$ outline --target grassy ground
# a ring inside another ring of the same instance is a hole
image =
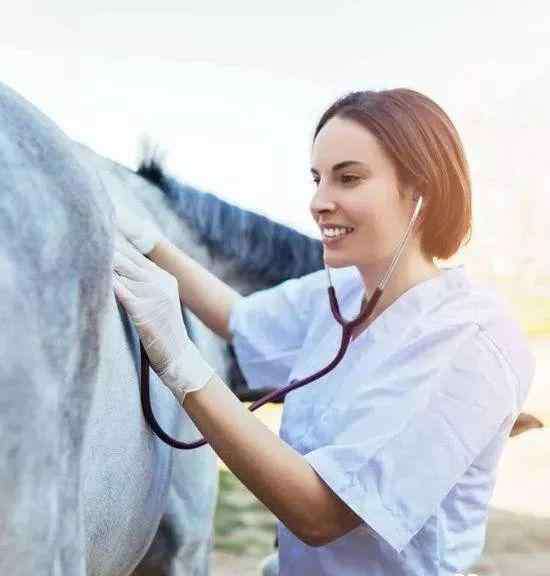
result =
[[[257,566],[262,559],[274,550],[274,542],[276,534],[276,518],[240,481],[224,464],[221,460],[217,460],[220,466],[219,491],[214,523],[215,537],[215,565],[214,574],[222,576],[223,572],[221,565],[226,566],[232,562],[248,560],[248,566]],[[278,435],[282,410],[282,405],[267,405],[255,413],[265,425]],[[246,570],[244,566],[238,566],[233,573],[244,576]],[[216,558],[219,566],[216,568]]]
[[[264,557],[273,551],[276,531],[276,518],[229,470],[220,469],[220,477],[219,494],[215,518],[215,549],[240,556],[251,556],[259,559]]]

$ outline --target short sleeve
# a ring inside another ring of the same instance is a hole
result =
[[[365,523],[398,552],[401,552],[434,513],[439,505],[507,420],[511,425],[518,410],[516,405],[517,383],[516,377],[499,350],[482,330],[476,326],[460,342],[445,361],[429,346],[421,350],[427,359],[424,363],[413,354],[399,367],[400,389],[414,388],[422,380],[423,394],[410,404],[401,422],[388,428],[391,432],[377,436],[361,416],[350,417],[330,444],[305,454],[305,458],[327,484]],[[353,415],[361,409],[370,421],[383,420],[390,406],[397,405],[399,399],[388,393],[388,399],[372,411],[367,405],[354,406]],[[375,384],[383,390],[383,379]]]
[[[242,298],[233,306],[229,320],[229,330],[232,335],[232,343],[238,363],[250,389],[279,388],[285,385],[306,335],[311,321],[311,310],[313,302],[326,290],[323,269],[295,279],[290,279],[274,287],[258,291]]]

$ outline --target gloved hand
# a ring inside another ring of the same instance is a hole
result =
[[[115,215],[116,223],[121,234],[143,254],[149,254],[154,248],[157,243],[165,237],[158,227],[153,223],[147,219],[142,219],[134,212],[121,203],[115,204]]]
[[[202,389],[215,373],[214,369],[206,362],[194,344],[189,338],[182,318],[177,281],[175,277],[161,268],[141,254],[122,235],[116,234],[113,268],[114,292],[138,330],[142,342],[153,369],[178,400],[182,404],[186,393]]]

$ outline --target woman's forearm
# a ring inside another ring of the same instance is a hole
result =
[[[233,304],[242,296],[236,291],[214,275],[192,258],[167,240],[161,240],[147,256],[159,266],[176,277],[178,281],[180,300],[187,307],[205,324],[214,332],[229,342],[231,335],[228,328],[229,318]]]
[[[186,411],[214,450],[229,468],[255,496],[265,504],[299,539],[312,546],[322,545],[331,541],[357,526],[361,520],[325,485],[304,457],[267,428],[258,418],[244,407],[218,376],[214,375],[205,387],[200,390],[186,394],[183,404]]]

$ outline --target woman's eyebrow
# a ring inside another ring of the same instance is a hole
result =
[[[358,161],[348,160],[350,161],[345,161],[335,164],[332,168],[332,172],[334,172],[340,169],[354,165],[367,166],[363,163]],[[313,167],[311,169],[311,173],[318,175],[318,171]]]

